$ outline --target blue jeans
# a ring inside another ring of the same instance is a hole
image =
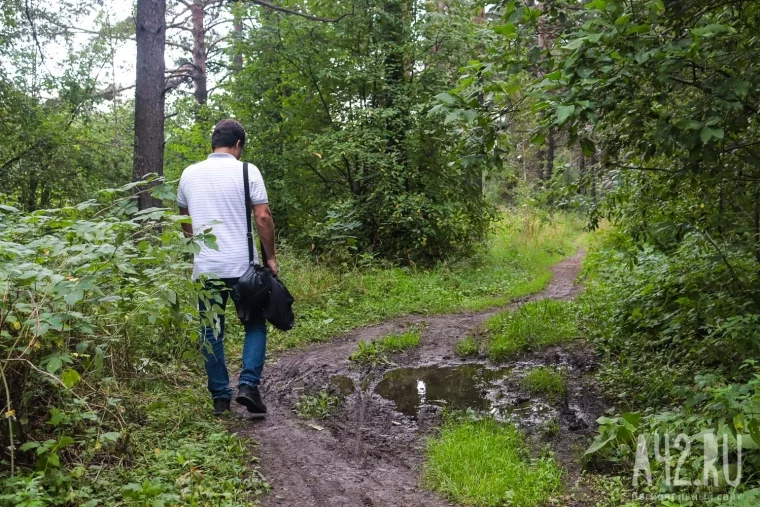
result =
[[[213,399],[231,399],[233,394],[229,384],[229,375],[226,363],[224,345],[225,315],[226,304],[229,298],[231,289],[237,282],[237,278],[230,279],[210,280],[206,283],[205,289],[210,292],[207,299],[212,306],[219,306],[220,310],[216,316],[207,314],[206,302],[200,296],[198,305],[201,318],[201,341],[202,351],[205,358],[205,367],[208,377],[208,388]],[[265,360],[266,340],[266,325],[263,313],[255,317],[252,322],[245,325],[245,337],[242,358],[242,368],[239,380],[239,385],[245,384],[255,386],[259,385]],[[208,325],[215,316],[214,325]],[[218,324],[218,333],[215,337],[215,328]]]

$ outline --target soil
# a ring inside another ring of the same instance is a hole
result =
[[[491,376],[500,379],[483,395],[495,404],[529,407],[513,418],[527,433],[537,449],[549,443],[568,470],[569,490],[580,475],[579,456],[595,427],[595,421],[605,407],[589,374],[596,367],[597,357],[581,341],[526,354],[499,365],[488,365],[484,358],[460,359],[454,353],[455,344],[489,317],[506,308],[498,308],[482,312],[432,316],[409,316],[353,331],[330,342],[283,354],[266,367],[262,393],[270,411],[265,418],[253,418],[241,407],[234,407],[238,417],[234,431],[259,443],[256,450],[263,475],[271,481],[272,490],[262,501],[262,506],[318,506],[323,507],[398,506],[420,507],[454,505],[421,486],[421,470],[426,441],[440,423],[441,404],[422,402],[406,415],[398,411],[395,404],[374,393],[386,372],[392,369],[438,366],[443,369],[467,364],[511,373]],[[373,368],[360,368],[347,359],[361,341],[368,341],[409,328],[417,325],[421,330],[421,342],[418,348],[392,357],[393,365]],[[534,400],[520,389],[521,373],[536,365],[561,366],[568,372],[568,393],[563,400],[550,404],[544,400]],[[514,309],[524,302],[542,299],[572,300],[580,289],[575,283],[584,253],[580,250],[577,255],[553,267],[553,280],[544,291],[512,303],[505,309]],[[295,407],[302,394],[315,394],[325,389],[341,398],[340,405],[327,420],[303,420],[295,413]],[[561,432],[548,436],[543,424],[548,418],[560,422]],[[564,505],[576,504],[569,497]]]

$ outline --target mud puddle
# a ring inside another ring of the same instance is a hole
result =
[[[448,367],[440,366],[428,366],[399,368],[387,371],[373,391],[387,400],[392,401],[399,412],[416,419],[421,406],[429,404],[456,409],[491,410],[491,403],[487,395],[495,380],[507,376],[512,368],[491,369],[482,364],[464,364]]]
[[[575,456],[574,442],[587,438],[600,407],[593,385],[587,382],[589,371],[594,369],[592,354],[582,344],[545,350],[500,367],[456,360],[453,353],[456,343],[501,308],[482,312],[432,316],[408,316],[354,331],[323,344],[281,355],[275,364],[267,366],[262,392],[270,410],[264,421],[242,420],[234,430],[260,444],[255,452],[260,458],[262,474],[272,483],[272,492],[263,499],[262,506],[323,506],[328,507],[389,506],[437,507],[451,504],[421,487],[419,479],[423,465],[425,439],[440,425],[443,407],[490,412],[531,428],[549,419],[557,420],[563,431],[553,443],[559,458]],[[397,366],[389,370],[359,371],[347,359],[359,344],[424,323],[420,347],[393,359]],[[568,391],[565,399],[555,403],[526,395],[520,386],[520,378],[536,364],[568,367]],[[581,253],[555,266],[553,282],[543,292],[522,300],[553,299],[571,300],[579,289],[573,282],[580,271]],[[341,402],[330,418],[316,423],[299,419],[294,408],[304,394],[313,395],[326,390],[340,397]],[[571,482],[580,471],[569,470]]]

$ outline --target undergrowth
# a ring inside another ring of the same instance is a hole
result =
[[[122,385],[110,380],[104,388],[119,395],[120,399],[110,398],[107,402],[116,411],[131,411],[129,421],[121,432],[100,433],[91,448],[83,448],[84,440],[73,438],[56,450],[61,459],[51,459],[53,450],[26,446],[38,456],[38,471],[0,479],[0,505],[28,506],[57,505],[80,505],[90,507],[98,505],[210,505],[249,506],[269,488],[258,472],[246,442],[233,434],[218,420],[212,417],[207,407],[207,394],[203,385],[183,372],[172,372],[172,382],[158,378]],[[67,416],[58,425],[71,425],[75,422]],[[53,408],[51,421],[57,421]],[[56,441],[65,441],[65,436]]]
[[[725,244],[717,245],[696,234],[686,235],[678,246],[666,252],[647,244],[634,245],[631,239],[612,230],[596,235],[584,267],[586,290],[578,302],[583,330],[603,356],[597,379],[608,397],[617,400],[618,413],[599,419],[598,435],[586,453],[589,463],[598,470],[623,475],[623,481],[629,484],[633,465],[647,457],[652,474],[652,484],[646,486],[655,493],[673,493],[674,464],[678,458],[678,478],[692,485],[678,488],[675,493],[698,493],[705,497],[718,494],[736,494],[729,505],[753,505],[760,490],[760,347],[760,319],[755,300],[760,293],[755,262],[751,254]],[[704,456],[714,435],[721,457],[716,463],[717,481],[703,485]],[[667,439],[671,447],[671,462],[661,459]],[[642,437],[647,440],[646,452],[637,454]],[[742,447],[742,466],[738,466],[737,447]],[[690,505],[721,505],[717,500],[711,503],[699,502]],[[681,453],[686,441],[690,449]],[[739,483],[728,483],[738,477]]]

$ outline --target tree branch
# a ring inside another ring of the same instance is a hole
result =
[[[264,0],[237,0],[242,3],[245,2],[249,2],[275,11],[298,16],[314,21],[330,23],[336,23],[340,21],[345,17],[353,15],[353,11],[342,15],[337,18],[325,18],[304,13],[291,9],[273,4]]]

